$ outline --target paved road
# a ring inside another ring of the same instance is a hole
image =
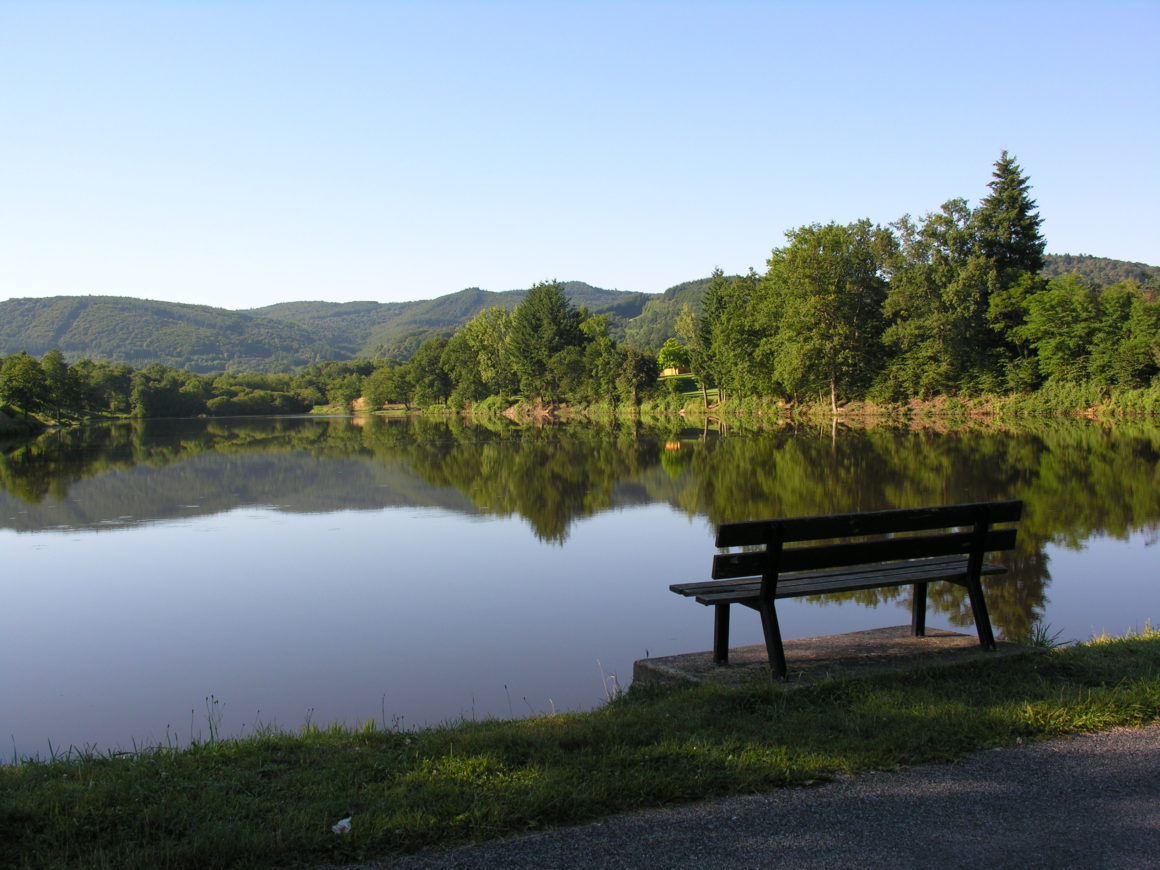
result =
[[[383,865],[393,870],[501,868],[545,870],[552,868],[792,868],[804,870],[899,868],[1058,870],[1160,868],[1160,723],[1143,729],[1120,729],[1068,739],[972,754],[957,764],[920,766],[895,773],[869,774],[821,786],[615,816],[596,823],[516,837],[475,846],[411,856]]]

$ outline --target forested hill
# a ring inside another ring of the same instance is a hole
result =
[[[283,303],[252,310],[248,313],[302,326],[340,346],[349,358],[407,358],[428,336],[451,333],[489,307],[513,309],[528,295],[526,290],[498,292],[469,288],[461,291],[424,301],[396,303],[356,302],[345,303],[309,302]],[[576,307],[585,306],[591,313],[609,313],[616,328],[623,329],[623,324],[640,315],[647,302],[654,297],[650,294],[597,288],[582,282],[571,281],[559,284],[566,295]]]
[[[12,299],[0,303],[0,356],[26,351],[36,357],[58,348],[69,362],[84,358],[143,366],[156,362],[191,371],[286,372],[317,361],[409,356],[428,336],[450,333],[490,306],[515,307],[528,291],[491,292],[473,288],[429,300],[398,303],[358,302],[290,302],[241,312],[204,306],[142,300],[126,297],[82,296]],[[578,281],[560,284],[573,303],[595,313],[607,313],[619,332],[655,297],[645,293],[600,289]]]
[[[290,302],[240,311],[122,297],[88,296],[12,299],[0,302],[0,356],[26,351],[36,357],[58,348],[69,362],[84,358],[129,364],[139,368],[156,362],[191,371],[286,372],[318,361],[409,357],[426,338],[450,334],[489,307],[515,308],[526,296],[527,290],[499,292],[470,288],[428,300],[405,302]],[[686,304],[697,310],[709,278],[679,284],[660,294],[601,289],[582,282],[564,282],[560,286],[573,305],[586,307],[593,314],[609,314],[611,336],[639,349],[657,348],[675,334],[676,319]],[[1077,273],[1096,288],[1130,278],[1143,284],[1160,283],[1160,267],[1086,255],[1045,255],[1044,277]]]
[[[1090,286],[1099,287],[1114,284],[1126,280],[1134,280],[1145,286],[1150,280],[1160,282],[1160,266],[1154,266],[1136,262],[1131,262],[1088,255],[1054,254],[1045,254],[1044,259],[1044,267],[1041,273],[1045,278],[1051,278],[1078,273]]]
[[[46,298],[11,299],[0,303],[0,355],[26,351],[36,357],[58,348],[68,360],[88,359],[127,363],[139,368],[156,362],[197,372],[229,370],[248,371],[287,371],[310,362],[342,357],[340,349],[327,339],[299,325],[244,313],[204,306],[153,301],[124,297],[84,296],[63,296]]]

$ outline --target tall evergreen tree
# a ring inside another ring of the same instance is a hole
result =
[[[528,399],[536,398],[552,401],[560,398],[559,365],[553,366],[553,358],[570,347],[583,347],[584,337],[580,327],[581,315],[565,296],[558,283],[553,281],[536,284],[513,313],[508,335],[513,365],[519,377],[520,389]]]
[[[995,387],[1005,379],[1008,387],[1027,386],[1026,366],[1030,363],[1030,349],[1020,336],[1029,298],[1043,288],[1043,282],[1039,275],[1044,263],[1045,241],[1039,231],[1042,220],[1037,211],[1037,204],[1029,195],[1030,183],[1013,157],[1004,149],[994,168],[989,195],[982,200],[974,215],[979,251],[992,267],[994,275],[988,301],[988,318],[992,331],[990,346],[994,361]]]
[[[697,328],[707,376],[718,387],[718,402],[725,402],[727,395],[768,395],[768,365],[763,365],[760,359],[760,343],[770,332],[768,312],[763,302],[759,276],[751,269],[747,274],[727,278],[717,269],[705,293]]]
[[[1037,202],[1029,196],[1030,183],[1013,157],[1005,149],[994,165],[993,180],[987,185],[992,192],[982,200],[976,214],[980,250],[1004,276],[1013,271],[1036,274],[1043,268],[1045,241],[1039,231],[1042,220],[1037,211]]]
[[[700,316],[694,317],[690,308],[683,320],[678,322],[678,332],[685,331],[680,336],[690,350],[693,372],[701,384],[704,406],[708,407],[707,389],[711,386],[721,387],[722,363],[716,337],[724,319],[725,299],[729,283],[720,267],[713,269],[710,283],[703,292]]]

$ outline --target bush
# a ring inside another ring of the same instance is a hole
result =
[[[209,400],[206,404],[207,413],[212,416],[264,415],[274,414],[291,414],[304,413],[309,409],[305,402],[297,396],[289,393],[260,390],[244,390],[236,396],[220,396]]]
[[[507,396],[499,395],[492,395],[473,405],[471,409],[472,413],[478,415],[496,415],[501,414],[513,405],[514,401]]]

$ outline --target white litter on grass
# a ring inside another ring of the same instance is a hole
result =
[[[352,817],[347,817],[338,821],[331,829],[336,834],[350,834]]]

